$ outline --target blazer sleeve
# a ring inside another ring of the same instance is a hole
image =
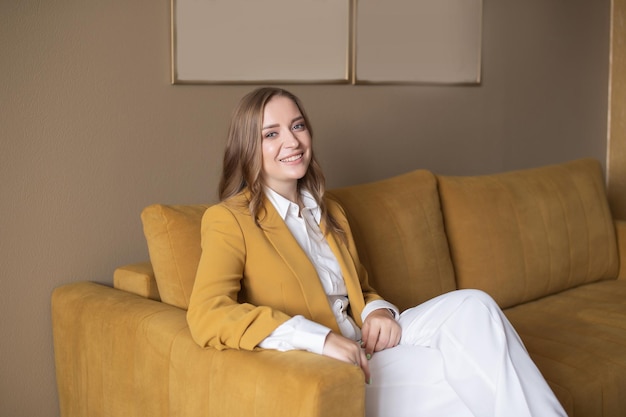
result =
[[[190,301],[187,317],[192,337],[200,346],[221,349],[230,348],[252,350],[266,337],[280,325],[289,319],[289,315],[266,306],[257,306],[247,303],[240,303],[239,299],[246,260],[246,246],[245,235],[238,220],[229,207],[220,204],[207,209],[202,220],[202,252]]]

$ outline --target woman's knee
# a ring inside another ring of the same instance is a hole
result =
[[[472,300],[479,302],[489,307],[495,307],[499,308],[497,302],[486,292],[482,290],[478,289],[462,289],[457,291],[459,296],[465,299]]]

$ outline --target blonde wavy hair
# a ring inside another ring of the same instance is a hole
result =
[[[224,154],[222,174],[219,185],[219,197],[223,202],[247,189],[250,195],[248,202],[248,209],[259,227],[263,214],[264,185],[262,175],[262,131],[263,117],[266,104],[273,98],[277,96],[287,97],[293,101],[301,112],[310,135],[313,137],[312,127],[301,102],[295,95],[281,88],[263,87],[255,90],[244,96],[234,110],[232,115]],[[325,177],[312,149],[311,160],[307,172],[298,182],[298,193],[303,189],[309,191],[320,207],[322,219],[328,227],[325,232],[331,232],[340,236],[344,236],[344,230],[338,222],[328,211],[323,198],[325,191]]]

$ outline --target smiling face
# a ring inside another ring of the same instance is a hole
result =
[[[265,185],[269,187],[281,195],[295,202],[297,197],[297,181],[306,174],[311,158],[311,137],[303,116],[295,102],[286,96],[275,96],[266,103],[263,114],[262,133],[262,175]]]

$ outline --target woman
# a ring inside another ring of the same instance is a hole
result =
[[[495,302],[485,293],[474,290],[462,290],[442,295],[400,314],[397,308],[380,297],[368,284],[366,271],[360,263],[345,214],[336,202],[324,198],[324,177],[312,149],[310,124],[299,99],[281,88],[260,88],[245,96],[235,110],[230,127],[219,191],[221,203],[208,209],[202,223],[202,254],[188,312],[188,320],[193,337],[202,346],[251,350],[257,348],[285,350],[302,349],[362,367],[367,384],[366,401],[367,415],[419,416],[424,415],[475,416],[566,416],[562,408],[526,352],[521,341]]]

